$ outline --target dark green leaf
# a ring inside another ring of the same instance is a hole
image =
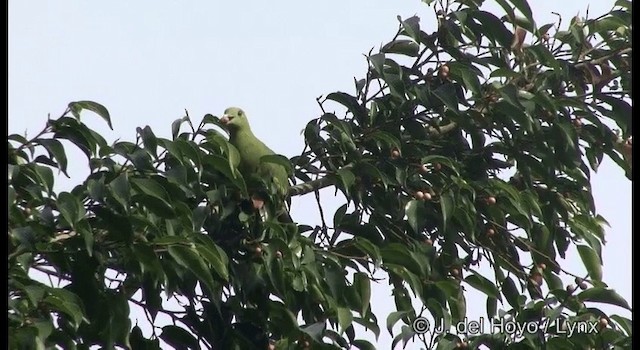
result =
[[[76,224],[80,219],[84,217],[85,213],[85,209],[81,204],[77,197],[67,192],[62,192],[58,194],[57,203],[57,207],[60,212],[63,216],[72,226]]]
[[[83,110],[89,110],[97,114],[106,121],[110,129],[113,130],[112,124],[108,110],[102,105],[98,103],[91,101],[76,101],[69,104],[70,109],[76,118],[79,118],[79,113]]]
[[[381,52],[389,53],[394,54],[400,54],[412,57],[417,57],[419,52],[419,46],[416,42],[408,40],[395,40],[386,44],[382,47]]]
[[[361,272],[354,273],[354,281],[353,286],[356,290],[360,299],[361,303],[361,310],[359,311],[362,316],[366,315],[369,309],[370,302],[371,296],[371,282],[367,275]]]
[[[366,116],[366,110],[360,104],[356,98],[346,93],[342,92],[335,92],[327,95],[326,99],[334,101],[339,103],[347,108],[358,121],[363,120]]]
[[[498,297],[498,291],[495,285],[491,281],[484,277],[478,274],[474,271],[472,275],[467,276],[464,281],[476,289],[484,293],[489,297],[496,298]]]
[[[321,342],[322,336],[323,333],[326,327],[324,322],[319,322],[307,326],[301,327],[300,326],[300,330],[318,342]]]
[[[198,252],[193,248],[181,245],[171,245],[168,249],[169,253],[179,264],[193,272],[196,277],[208,288],[211,293],[215,293],[214,282],[207,266]]]
[[[278,154],[273,154],[275,155],[269,155],[263,156],[260,158],[260,162],[263,162],[276,164],[281,166],[284,167],[289,175],[293,174],[293,167],[290,160],[286,157]]]
[[[200,348],[198,341],[195,337],[184,329],[180,327],[173,325],[167,325],[162,328],[162,332],[159,337],[164,341],[171,346],[176,349],[186,349],[188,348],[194,350]]]
[[[601,281],[602,277],[602,266],[601,259],[595,251],[591,247],[584,245],[577,245],[577,249],[580,256],[591,278],[597,281]]]
[[[376,348],[374,345],[369,342],[365,340],[357,339],[351,343],[352,346],[358,348],[356,349],[365,350],[375,350]]]
[[[502,293],[505,297],[508,303],[515,309],[520,309],[520,304],[518,298],[520,294],[514,282],[510,277],[506,277],[502,284]]]
[[[395,311],[390,313],[387,317],[386,323],[389,334],[393,336],[393,328],[396,323],[402,318],[410,312],[410,311],[406,310],[402,310],[400,311]]]
[[[459,103],[456,91],[454,85],[449,83],[450,84],[443,84],[431,92],[435,95],[439,100],[443,102],[445,106],[451,110],[457,112],[459,111]]]
[[[619,306],[629,310],[631,310],[631,307],[625,299],[612,289],[608,289],[593,287],[579,293],[577,296],[579,299],[585,302],[591,302],[604,303]]]
[[[65,152],[62,144],[59,140],[53,139],[37,139],[33,141],[43,146],[47,151],[55,160],[58,164],[59,169],[68,177],[67,170],[67,160]]]
[[[482,27],[485,31],[484,35],[485,34],[490,40],[495,41],[502,47],[508,48],[511,44],[513,34],[507,29],[501,20],[494,15],[488,12],[484,11],[473,11],[472,16],[482,23]]]
[[[419,233],[423,230],[425,223],[426,225],[427,210],[423,201],[414,199],[412,200],[406,205],[405,214],[407,216],[407,220],[412,229],[415,233]]]
[[[353,320],[353,316],[351,312],[352,311],[347,308],[338,307],[337,311],[338,321],[340,328],[340,334],[341,334],[345,331],[347,327],[351,326]]]
[[[157,139],[151,128],[148,125],[143,128],[137,128],[137,131],[141,138],[144,145],[148,152],[149,152],[155,156],[157,156]]]
[[[82,301],[80,299],[77,295],[65,289],[54,288],[48,290],[49,296],[45,297],[44,302],[50,305],[55,309],[60,311],[70,317],[73,322],[73,326],[77,329],[80,325],[84,316]]]
[[[455,206],[453,195],[454,197],[453,191],[448,191],[441,194],[440,202],[443,218],[443,229],[442,227],[443,232],[447,232],[447,224],[450,217],[454,210],[454,204]]]

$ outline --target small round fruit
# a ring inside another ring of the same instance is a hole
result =
[[[396,159],[400,157],[400,151],[396,148],[395,148],[391,151],[391,155],[392,159]]]
[[[451,271],[451,275],[455,277],[458,277],[460,275],[460,271],[456,268],[453,268]]]
[[[269,344],[268,349],[271,350],[275,350],[276,346],[275,348],[275,344]]]
[[[538,265],[539,269],[544,270],[546,269],[546,264],[542,263],[541,263]]]
[[[430,193],[426,192],[424,194],[424,200],[429,201],[432,199],[432,195]]]
[[[281,251],[276,251],[276,257],[279,259],[283,257],[281,256],[283,256]]]
[[[599,319],[599,326],[602,328],[606,328],[608,325],[608,321],[605,317]]]
[[[582,125],[582,121],[578,118],[577,118],[573,120],[573,123],[575,127],[581,127]]]
[[[575,291],[576,287],[575,285],[571,284],[569,285],[567,285],[566,290],[569,294],[571,294]]]
[[[450,72],[450,68],[446,64],[441,66],[440,71],[445,74],[448,74]]]
[[[427,165],[426,164],[422,164],[420,167],[420,172],[424,174],[428,174],[429,170]]]
[[[586,282],[582,281],[579,284],[580,289],[585,290],[589,287],[588,286]]]
[[[430,239],[426,239],[424,242],[425,244],[431,246],[433,245],[433,241]]]
[[[436,163],[434,164],[434,168],[436,171],[440,171],[442,167],[440,163]]]
[[[257,256],[261,255],[263,250],[262,251],[262,247],[258,246],[256,248],[255,246],[254,252]]]
[[[550,35],[547,33],[546,33],[542,36],[542,40],[546,42],[547,41],[550,39]]]
[[[533,271],[530,278],[531,280],[535,281],[536,285],[542,285],[543,279],[542,275],[538,272],[537,271]]]
[[[489,228],[486,232],[487,236],[491,237],[495,235],[495,230],[493,228]]]
[[[420,200],[424,200],[425,196],[425,193],[421,191],[417,191],[414,196],[415,196],[416,199]]]
[[[496,198],[492,196],[491,196],[487,198],[486,199],[486,203],[490,205],[492,205],[496,204]]]

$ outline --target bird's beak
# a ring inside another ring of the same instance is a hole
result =
[[[223,115],[221,119],[219,120],[225,125],[227,125],[233,118],[232,116],[228,115]]]

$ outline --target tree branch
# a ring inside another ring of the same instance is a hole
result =
[[[290,187],[287,194],[288,197],[301,196],[336,184],[336,177],[333,175],[327,175],[327,176],[314,180],[293,186]],[[454,122],[450,122],[450,123],[437,128],[435,127],[427,127],[428,132],[432,137],[441,136],[455,129],[458,125]],[[342,168],[350,168],[354,166],[351,163]]]

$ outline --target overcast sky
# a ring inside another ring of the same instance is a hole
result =
[[[321,115],[315,97],[335,91],[353,92],[353,77],[364,77],[366,66],[363,54],[391,39],[397,28],[397,14],[404,18],[417,14],[422,18],[422,26],[430,31],[434,29],[433,11],[418,0],[330,0],[312,3],[297,1],[268,2],[158,1],[51,1],[9,0],[9,132],[33,135],[43,127],[48,114],[57,117],[71,100],[92,100],[104,104],[111,113],[114,131],[109,130],[103,122],[87,113],[83,120],[104,135],[109,143],[117,139],[134,140],[136,127],[149,125],[158,136],[170,137],[170,122],[184,115],[185,108],[196,122],[206,113],[220,115],[227,106],[241,106],[248,113],[254,132],[276,151],[290,157],[300,153],[304,143],[301,131],[309,120]],[[631,303],[631,181],[607,158],[593,180],[597,209],[612,225],[607,230],[607,244],[604,250],[604,280]],[[563,15],[566,23],[577,13],[584,15],[589,2],[591,18],[611,9],[613,1],[593,0],[589,1],[530,1],[538,25],[555,21],[552,10]],[[372,304],[381,326],[380,348],[389,348],[390,339],[384,322],[393,305],[388,289],[382,286],[375,289]],[[319,223],[313,196],[294,198],[292,214],[298,222]],[[76,175],[70,180],[61,178],[59,188],[68,189],[87,174],[86,157],[72,151],[69,173]],[[485,299],[471,293],[467,302],[470,318],[485,315]],[[575,274],[585,272],[576,253],[563,262]],[[342,205],[340,198],[330,198],[332,192],[325,190],[323,194],[328,209]],[[629,317],[630,313],[620,308],[605,308]],[[333,210],[326,209],[328,219],[332,218]]]

